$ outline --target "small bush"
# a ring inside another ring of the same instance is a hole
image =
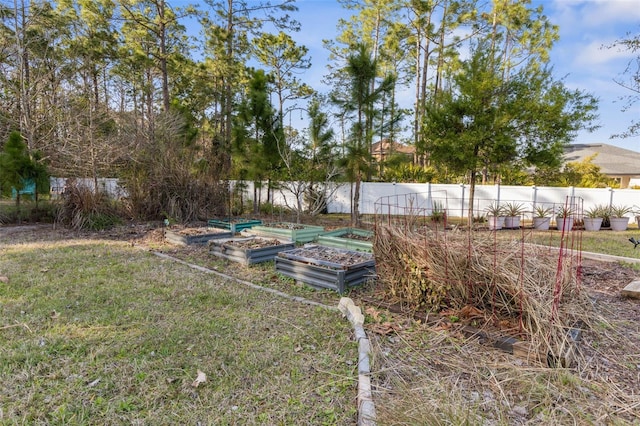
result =
[[[261,214],[270,215],[276,214],[277,215],[290,213],[290,210],[283,206],[278,205],[274,205],[271,203],[262,203],[260,206],[260,212]]]
[[[84,186],[70,185],[64,192],[62,203],[58,209],[56,217],[58,223],[76,230],[99,230],[108,229],[122,222],[115,202],[110,199],[107,194],[100,192],[95,193],[90,189]]]

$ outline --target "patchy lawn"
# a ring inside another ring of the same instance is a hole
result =
[[[154,249],[244,280],[336,306],[340,296],[331,292],[314,290],[274,274],[272,262],[247,267],[211,256],[203,246],[178,247],[162,243],[160,230],[144,226],[83,236],[66,231],[51,231],[50,227],[29,232],[0,232],[0,276],[7,275],[10,283],[0,285],[0,424],[292,424],[356,424],[357,352],[349,323],[335,312],[294,303],[149,254],[139,248]],[[571,368],[546,368],[484,345],[461,334],[459,325],[428,327],[414,320],[362,302],[376,297],[376,288],[363,286],[349,294],[366,311],[366,329],[372,344],[372,384],[379,425],[419,424],[440,425],[546,425],[551,424],[640,425],[640,301],[620,297],[619,290],[637,275],[637,271],[623,265],[583,259],[583,284],[598,314],[595,328],[585,331],[579,344],[578,365]],[[582,236],[583,250],[608,249],[620,255],[638,255],[627,239],[638,231],[623,233],[605,232]],[[198,370],[207,374],[207,381],[194,388]],[[544,234],[543,242],[553,243],[556,234]]]
[[[356,420],[357,349],[350,325],[337,311],[303,305],[162,259],[125,242],[78,238],[68,233],[40,242],[35,227],[32,232],[0,232],[0,276],[8,277],[8,283],[0,282],[0,424],[305,424],[354,424]],[[206,382],[196,383],[199,371],[206,375]]]

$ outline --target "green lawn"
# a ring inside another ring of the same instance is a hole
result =
[[[608,230],[593,231],[568,234],[565,243],[577,247],[581,246],[583,251],[626,257],[633,258],[640,258],[640,248],[634,249],[634,244],[630,243],[628,238],[632,237],[640,239],[640,231],[636,228],[631,228],[626,231],[616,232]],[[530,241],[541,244],[555,246],[559,246],[561,241],[561,234],[556,231],[536,231],[531,234]]]
[[[357,365],[357,347],[352,338],[350,324],[336,311],[303,305],[209,275],[121,243],[87,240],[74,240],[46,243],[12,244],[0,236],[0,276],[8,277],[10,282],[0,284],[0,424],[146,424],[153,425],[288,424],[355,424]],[[207,381],[194,388],[198,370],[206,373]]]

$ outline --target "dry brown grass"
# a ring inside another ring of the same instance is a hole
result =
[[[578,324],[588,326],[593,317],[593,310],[587,297],[580,289],[576,271],[579,262],[572,256],[554,257],[546,250],[526,245],[521,241],[501,241],[491,237],[492,233],[436,232],[424,228],[419,232],[407,232],[402,228],[378,225],[374,245],[378,277],[387,296],[391,300],[396,299],[416,310],[439,312],[445,308],[454,317],[472,316],[482,326],[490,325],[499,328],[507,335],[518,336],[528,341],[535,351],[556,358],[566,358],[572,342],[567,332]]]
[[[606,356],[614,362],[613,354],[604,349],[578,369],[546,368],[530,366],[509,354],[483,348],[473,341],[457,336],[453,333],[415,325],[411,328],[389,336],[370,334],[374,356],[372,362],[374,391],[379,424],[386,425],[587,425],[632,425],[640,423],[640,398],[634,392],[634,383],[615,382],[610,372],[594,368]]]

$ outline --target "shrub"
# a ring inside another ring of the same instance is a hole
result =
[[[84,186],[79,186],[75,184],[70,184],[65,190],[61,204],[57,210],[56,221],[65,226],[78,230],[99,230],[108,229],[118,224],[122,223],[116,203],[108,197],[108,195],[102,192],[94,192],[90,189]]]

